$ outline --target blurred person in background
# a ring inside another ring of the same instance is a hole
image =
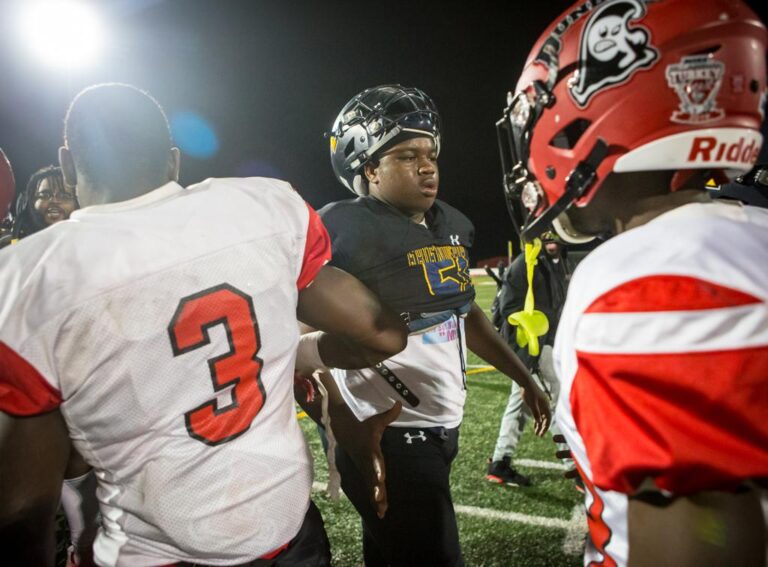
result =
[[[24,191],[16,198],[15,209],[12,219],[10,231],[0,242],[0,248],[61,221],[68,219],[72,212],[79,207],[74,189],[65,185],[61,168],[56,166],[47,166],[36,171],[30,178]]]

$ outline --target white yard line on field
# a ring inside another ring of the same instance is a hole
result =
[[[583,509],[578,504],[569,520],[558,518],[531,515],[514,512],[501,511],[492,509],[457,504],[454,507],[456,512],[460,514],[487,519],[507,521],[566,530],[565,538],[568,543],[568,550],[575,549],[575,554],[581,552],[577,548],[586,529]],[[312,489],[317,492],[327,491],[327,484],[315,481]],[[566,548],[564,541],[563,548],[567,554]],[[577,517],[577,508],[579,512]]]
[[[570,520],[567,522],[566,533],[563,539],[562,550],[567,555],[583,555],[585,539],[587,532],[585,508],[583,504],[576,504],[573,509]]]
[[[472,506],[456,505],[454,507],[457,513],[482,518],[516,522],[553,528],[567,529],[569,525],[569,521],[563,519],[529,515],[515,512],[508,512]]]
[[[567,470],[571,467],[561,462],[547,461],[527,459],[520,459],[514,458],[514,464],[516,465],[536,468],[560,470]]]

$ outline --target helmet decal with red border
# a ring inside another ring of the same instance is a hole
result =
[[[699,124],[713,122],[720,120],[725,116],[725,111],[717,106],[717,97],[720,90],[725,72],[725,63],[713,59],[708,54],[683,56],[678,63],[668,65],[666,69],[666,77],[669,87],[674,89],[680,100],[680,107],[673,112],[670,119],[674,122],[685,124]],[[732,91],[737,92],[743,92],[743,76],[732,77]]]
[[[639,0],[618,0],[604,4],[594,11],[585,25],[580,41],[578,69],[569,93],[580,107],[587,106],[591,98],[600,91],[627,81],[638,70],[652,67],[659,58],[658,50],[650,45],[650,32],[642,26],[629,24],[643,18],[646,12],[644,4]]]

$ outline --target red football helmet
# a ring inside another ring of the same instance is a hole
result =
[[[551,24],[535,45],[497,128],[505,177],[505,194],[517,227],[525,239],[533,238],[553,224],[565,239],[578,242],[578,235],[569,235],[555,219],[569,206],[586,206],[611,172],[706,169],[726,172],[731,177],[749,170],[756,161],[762,141],[760,131],[766,94],[766,29],[753,12],[739,0],[592,0],[578,2]]]
[[[10,163],[2,149],[0,149],[0,219],[6,216],[9,210],[11,204],[15,197],[15,182],[13,172]]]

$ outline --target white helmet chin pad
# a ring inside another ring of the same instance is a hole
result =
[[[597,237],[593,235],[584,235],[575,230],[565,212],[563,212],[552,221],[552,225],[555,231],[564,242],[571,244],[582,244],[590,242],[594,240]]]
[[[369,193],[368,185],[363,179],[363,174],[356,174],[353,179],[353,185],[352,190],[359,196],[367,196]]]

